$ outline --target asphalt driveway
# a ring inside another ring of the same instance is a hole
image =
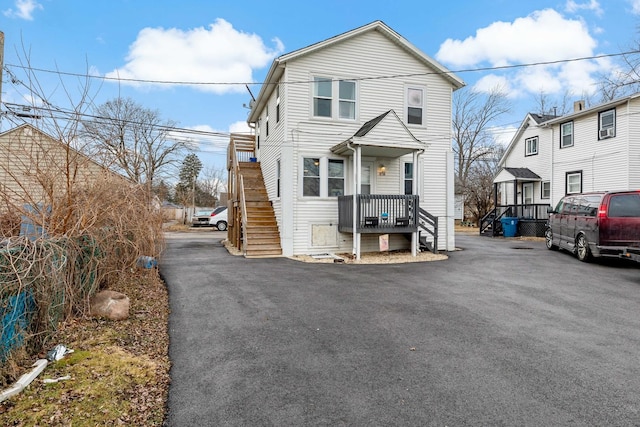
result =
[[[567,253],[547,251],[542,242],[459,235],[456,242],[461,249],[445,261],[390,265],[309,264],[287,259],[248,259],[229,255],[219,242],[225,233],[209,232],[167,235],[168,248],[160,261],[160,271],[168,285],[170,301],[170,357],[172,362],[168,426],[301,426],[306,425],[391,426],[533,425],[537,426],[640,425],[640,268],[620,263],[582,264]]]

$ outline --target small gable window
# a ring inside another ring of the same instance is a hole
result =
[[[424,124],[424,114],[425,108],[424,104],[425,98],[423,88],[413,87],[407,87],[406,92],[406,116],[407,124],[420,125]]]
[[[537,136],[525,139],[525,156],[537,155],[538,153],[538,136]]]
[[[604,111],[599,113],[599,133],[598,138],[599,140],[615,137],[615,108],[610,110]]]

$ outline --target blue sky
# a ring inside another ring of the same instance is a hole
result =
[[[381,20],[423,51],[451,70],[471,70],[457,73],[471,89],[488,90],[498,85],[507,90],[513,106],[511,113],[494,124],[501,138],[508,139],[528,111],[536,109],[536,96],[544,92],[549,99],[562,99],[567,93],[571,100],[594,97],[598,78],[617,69],[617,57],[563,63],[545,66],[491,69],[497,67],[555,61],[628,51],[639,40],[640,0],[566,0],[529,2],[512,0],[450,0],[446,2],[361,0],[313,2],[287,1],[260,2],[246,1],[188,0],[179,1],[145,0],[80,1],[76,0],[0,0],[0,30],[5,34],[5,46],[2,102],[24,105],[30,102],[23,66],[28,62],[43,89],[51,103],[64,109],[70,108],[73,99],[79,99],[77,75],[91,74],[91,93],[97,104],[119,96],[130,97],[145,107],[158,110],[163,118],[177,121],[179,127],[221,133],[245,130],[249,95],[244,85],[229,85],[236,82],[251,83],[251,90],[256,95],[274,57],[345,32],[376,20]],[[227,138],[198,139],[198,154],[206,166],[224,169]],[[101,79],[103,77],[162,82],[194,82],[207,84],[190,85],[166,83],[145,84]],[[16,118],[3,116],[0,126],[5,130],[15,125]],[[60,78],[65,82],[66,94],[62,89]]]

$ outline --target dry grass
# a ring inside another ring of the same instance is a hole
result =
[[[168,358],[168,296],[164,285],[155,270],[138,270],[127,279],[114,284],[111,289],[126,293],[131,300],[131,315],[129,319],[119,322],[86,318],[76,318],[63,324],[56,337],[58,342],[75,351],[58,362],[51,363],[35,381],[22,393],[0,404],[0,425],[25,426],[96,426],[117,425],[160,426],[164,422],[168,391],[170,362]],[[52,384],[44,384],[42,380],[46,378],[58,378],[69,374],[72,379]]]

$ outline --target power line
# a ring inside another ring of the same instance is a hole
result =
[[[622,56],[636,54],[640,53],[638,50],[597,55],[548,61],[541,61],[529,63],[499,66],[471,68],[445,71],[437,71],[421,73],[396,74],[390,75],[349,78],[348,81],[357,81],[387,79],[433,75],[441,75],[462,73],[494,71],[501,70],[523,68],[537,66],[552,65]],[[266,83],[248,82],[213,82],[191,81],[177,81],[142,79],[99,76],[82,73],[66,72],[13,64],[5,64],[5,68],[10,67],[18,68],[35,72],[49,73],[66,76],[96,79],[107,81],[127,82],[136,83],[178,85],[209,86],[261,85]],[[299,80],[301,81],[282,82],[279,84],[309,84],[315,82],[312,80]]]

